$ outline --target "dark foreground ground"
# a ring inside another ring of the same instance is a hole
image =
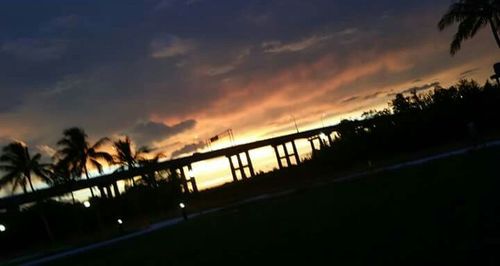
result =
[[[424,265],[432,262],[444,265],[500,265],[500,149],[490,149],[430,163],[419,167],[377,174],[361,179],[332,184],[303,190],[295,194],[250,204],[197,218],[176,226],[105,248],[58,261],[52,265],[260,265],[273,263],[277,265],[295,264],[366,265]]]

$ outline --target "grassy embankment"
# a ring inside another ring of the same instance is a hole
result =
[[[470,265],[498,265],[500,256],[497,251],[500,247],[500,149],[489,149],[401,170],[376,174],[365,178],[306,189],[288,196],[244,205],[197,218],[182,224],[105,248],[59,261],[56,265],[152,265],[249,265],[275,263],[280,264],[326,262],[342,265],[388,265],[421,264],[425,262],[440,262],[447,265],[457,264]]]

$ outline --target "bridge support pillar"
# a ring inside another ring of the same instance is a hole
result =
[[[233,181],[236,182],[238,181],[237,174],[236,176],[236,171],[232,160],[232,156],[227,156],[228,159],[230,163],[230,167],[232,175]]]
[[[196,180],[192,171],[192,165],[190,164],[185,166],[181,166],[177,168],[174,168],[170,171],[177,173],[179,177],[180,181],[180,183],[183,193],[189,194],[190,193],[196,193],[198,192],[198,188],[196,182]],[[186,166],[188,170],[188,175],[186,175],[186,169],[185,171]],[[189,186],[190,186],[191,184],[191,190]]]
[[[192,166],[190,163],[188,166],[189,180],[190,185],[191,183],[192,192],[194,193],[198,193],[198,190],[195,177],[193,171]]]
[[[105,189],[107,197],[108,198],[113,198],[112,193],[110,186],[106,186]]]
[[[112,184],[113,188],[115,197],[118,197],[120,194],[118,187],[117,182],[115,182]]]
[[[314,156],[318,153],[316,152],[319,151],[323,145],[323,143],[320,137],[316,136],[314,137],[308,138],[308,140],[310,143],[312,151],[312,155]],[[318,140],[320,145],[317,150],[315,143],[315,140]]]
[[[238,178],[237,173],[239,172],[241,176],[241,179],[244,179],[249,178],[255,176],[255,174],[251,158],[248,151],[228,156],[227,157],[230,163],[230,165],[232,176],[234,182],[238,181]],[[245,166],[242,159],[242,155],[244,155],[246,159],[246,164]],[[249,171],[249,175],[248,177],[245,171],[247,167]],[[233,161],[233,157],[236,157],[236,162]]]
[[[300,159],[296,145],[295,141],[290,142],[292,143],[293,151],[295,158],[297,166],[299,163],[300,165]]]
[[[183,166],[178,169],[180,173],[181,182],[184,193],[189,193],[189,189],[187,180],[185,171]]]
[[[197,193],[199,192],[198,190],[196,181],[194,177],[191,177],[189,181],[190,182],[192,187],[192,191],[193,193]]]
[[[237,158],[238,164],[239,166],[237,170],[241,170],[240,171],[242,179],[246,179],[247,178],[245,173],[241,157],[241,153],[239,153],[237,154]]]
[[[273,146],[277,160],[278,164],[280,170],[283,169],[283,165],[281,161],[281,158],[279,153],[278,146]]]
[[[293,164],[291,164],[290,156],[288,150],[286,142],[284,145],[283,143],[283,146],[285,157],[287,163],[287,167],[289,167]]]
[[[107,198],[107,196],[105,192],[104,187],[100,186],[99,187],[98,186],[101,198]]]
[[[283,169],[284,167],[282,160],[283,159],[287,160],[286,161],[286,166],[289,167],[293,165],[291,159],[292,158],[296,159],[295,160],[295,165],[297,165],[300,163],[300,159],[298,153],[297,147],[296,146],[295,141],[291,141],[292,147],[292,151],[288,151],[287,143],[280,144],[272,147],[274,148],[278,163],[279,169]],[[281,145],[283,148],[284,155],[282,156],[280,155],[279,148]]]
[[[247,163],[250,173],[250,177],[256,176],[255,175],[255,174],[253,166],[249,153],[248,149],[246,152],[245,150],[245,154],[247,159]]]

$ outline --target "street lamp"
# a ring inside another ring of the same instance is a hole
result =
[[[179,206],[181,210],[182,215],[184,220],[187,220],[188,218],[186,211],[186,206],[185,204],[181,202],[180,204],[179,202]]]
[[[90,208],[91,205],[89,201],[84,201],[83,204],[85,208]]]
[[[118,230],[120,234],[123,233],[124,233],[124,229],[123,224],[124,223],[122,219],[120,218],[117,219],[118,226]]]
[[[5,232],[6,230],[6,226],[2,224],[0,224],[0,232]]]

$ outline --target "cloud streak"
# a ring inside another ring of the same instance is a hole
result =
[[[160,37],[156,38],[151,41],[151,56],[158,59],[161,58],[168,58],[185,55],[191,51],[195,48],[194,42],[190,40],[180,38],[176,36],[170,35],[166,35],[168,36]]]
[[[313,47],[332,38],[332,35],[313,35],[313,36],[294,42],[284,43],[275,40],[271,41],[267,41],[262,43],[262,47],[266,53],[288,53],[299,52]]]
[[[6,42],[2,44],[0,50],[4,53],[11,55],[22,60],[40,62],[54,60],[59,59],[65,53],[67,46],[67,42],[63,40],[53,39],[25,38],[21,38],[19,39],[11,40]]]

